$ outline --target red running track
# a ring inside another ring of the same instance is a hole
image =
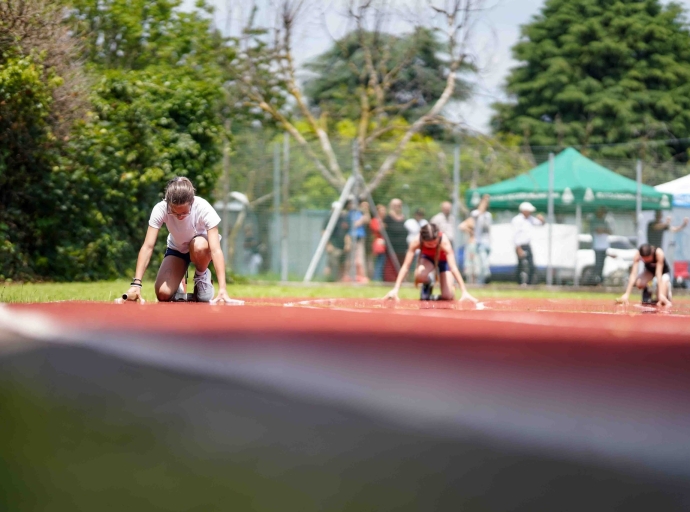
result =
[[[481,311],[444,303],[403,302],[396,307],[376,301],[358,300],[301,301],[297,300],[250,300],[243,306],[211,306],[204,304],[145,304],[59,303],[4,306],[1,310],[0,326],[44,341],[76,344],[133,360],[199,374],[232,379],[302,397],[334,403],[418,428],[425,428],[451,435],[472,430],[499,442],[575,459],[600,459],[613,466],[641,468],[663,475],[690,479],[690,316],[680,307],[671,314],[640,314],[640,308],[617,309],[611,302],[517,301],[487,301]]]

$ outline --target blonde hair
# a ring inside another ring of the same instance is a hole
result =
[[[185,177],[175,177],[167,183],[165,190],[165,200],[168,205],[177,205],[190,204],[193,202],[195,194],[195,188],[189,179]]]

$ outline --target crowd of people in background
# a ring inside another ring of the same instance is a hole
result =
[[[440,204],[440,211],[427,221],[425,209],[418,207],[410,218],[405,217],[403,201],[398,198],[391,199],[388,204],[377,204],[374,215],[370,210],[369,202],[360,202],[351,197],[343,206],[328,241],[326,248],[327,260],[324,272],[327,280],[349,282],[354,278],[356,282],[365,283],[370,280],[394,282],[411,243],[419,239],[422,228],[429,223],[435,224],[456,250],[455,232],[456,228],[467,234],[468,242],[461,246],[460,261],[464,261],[463,272],[471,283],[483,284],[490,276],[489,266],[491,214],[488,210],[490,199],[486,195],[481,201],[477,209],[472,211],[469,217],[458,225],[450,202],[445,201]],[[324,220],[323,229],[325,233],[331,216]],[[339,206],[339,202],[333,202],[331,212]],[[420,257],[417,253],[412,269]],[[351,267],[354,260],[354,273]]]
[[[376,281],[394,282],[410,245],[418,239],[423,226],[434,223],[454,248],[459,267],[466,281],[472,284],[486,284],[491,278],[490,266],[492,214],[490,210],[490,196],[484,195],[474,210],[465,213],[465,219],[458,223],[452,211],[452,204],[446,200],[439,205],[439,211],[427,221],[425,209],[418,207],[410,218],[405,217],[403,200],[392,198],[388,204],[378,204],[373,214],[367,201],[360,202],[351,197],[343,206],[326,248],[327,260],[325,275],[330,281],[355,281],[361,283]],[[530,202],[522,202],[518,208],[518,214],[512,218],[513,240],[517,262],[515,280],[519,285],[535,284],[536,272],[532,240],[535,227],[544,225],[545,219]],[[614,232],[611,212],[601,206],[588,220],[594,254],[594,282],[589,284],[604,284],[604,262],[609,255],[610,237]],[[688,219],[673,227],[670,218],[663,219],[663,212],[657,210],[656,217],[647,227],[647,242],[654,247],[663,247],[663,234],[667,231],[675,233],[687,227]],[[411,268],[416,270],[419,259],[418,250]],[[330,217],[324,222],[323,229],[327,227]],[[463,235],[456,241],[457,232]],[[336,201],[331,207],[339,206]]]

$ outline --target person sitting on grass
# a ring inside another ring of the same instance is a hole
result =
[[[631,267],[629,280],[626,291],[618,300],[619,303],[627,304],[633,285],[642,290],[642,303],[647,304],[653,303],[651,293],[647,286],[656,276],[657,284],[657,299],[660,306],[671,306],[671,287],[670,270],[662,249],[649,244],[642,244],[633,259],[633,263]],[[645,270],[640,275],[638,269],[640,261],[644,263]]]
[[[157,275],[154,287],[158,301],[186,300],[186,294],[182,282],[190,263],[194,263],[196,269],[194,277],[194,299],[199,302],[230,301],[226,289],[224,258],[221,250],[218,229],[220,218],[216,211],[205,199],[195,196],[195,189],[189,178],[177,177],[169,181],[165,189],[164,200],[155,205],[151,214],[147,232],[137,260],[135,276],[127,293],[127,299],[133,301],[141,299],[142,278],[151,258],[159,230],[163,224],[167,225],[169,233],[165,255]],[[218,280],[219,289],[217,297],[213,299],[214,290],[211,278],[211,273],[208,267],[212,260]]]
[[[415,256],[415,252],[419,249],[421,253],[419,264],[415,272],[415,284],[422,283],[422,288],[419,300],[454,300],[455,292],[453,278],[458,282],[462,292],[460,300],[467,300],[477,303],[476,299],[469,294],[462,277],[458,270],[452,246],[447,236],[440,231],[437,225],[432,223],[422,226],[419,237],[410,243],[402,266],[400,270],[394,287],[383,299],[399,300],[398,293],[403,280],[407,274]],[[438,277],[441,289],[440,296],[431,297],[433,286],[436,278],[435,273]]]

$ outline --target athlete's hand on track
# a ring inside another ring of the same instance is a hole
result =
[[[467,291],[463,292],[459,300],[462,301],[468,300],[476,304],[479,301],[467,292],[465,292]]]
[[[628,305],[629,301],[629,297],[628,294],[625,294],[620,297],[621,298],[616,299],[616,302],[620,304]]]
[[[141,293],[141,287],[137,286],[131,286],[129,290],[126,293],[127,297],[126,301],[140,301],[142,300]]]
[[[401,301],[400,300],[398,296],[398,290],[394,289],[390,291],[384,296],[383,300],[394,300],[397,302]]]
[[[234,300],[229,297],[227,291],[225,290],[219,290],[218,294],[215,298],[210,301],[210,304],[217,304],[220,302],[226,303],[230,303],[235,302]]]
[[[671,303],[667,297],[663,295],[659,295],[658,300],[658,305],[662,307],[667,307],[671,305]]]

